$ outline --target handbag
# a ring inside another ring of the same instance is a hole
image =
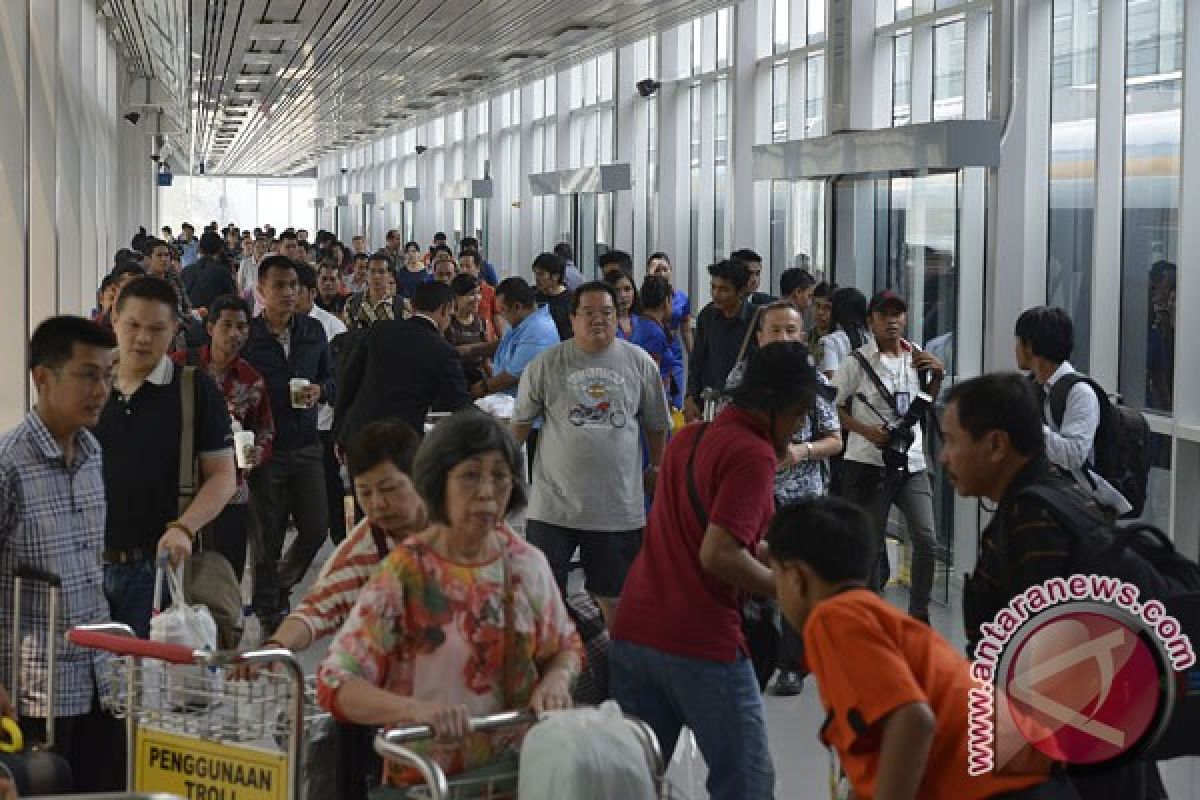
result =
[[[164,555],[159,561],[156,571],[154,595],[154,613],[151,619],[150,640],[158,642],[180,645],[196,650],[215,650],[217,643],[217,626],[208,609],[202,605],[189,603],[180,569],[169,568]],[[202,665],[189,665],[185,666],[157,664],[157,668],[166,672],[161,679],[144,681],[144,687],[149,695],[165,691],[165,705],[176,708],[206,708],[218,701],[222,684],[221,674]],[[162,588],[164,575],[171,594],[171,606],[161,610]],[[160,703],[147,703],[150,708],[162,707]]]
[[[198,548],[185,564],[182,587],[192,601],[207,608],[216,624],[217,632],[216,646],[222,649],[234,649],[239,645],[243,631],[243,605],[240,583],[227,559],[218,552],[204,549],[203,542],[206,536],[213,534],[209,525],[197,532],[196,543]],[[184,366],[180,381],[182,410],[179,473],[179,510],[181,514],[189,507],[195,496],[197,467],[194,451],[195,401],[195,366]]]
[[[743,633],[760,690],[764,689],[775,669],[779,647],[782,636],[777,608],[772,601],[747,595],[743,603],[741,616]],[[703,528],[708,527],[708,516],[700,497],[694,477],[694,460],[700,442],[710,423],[704,422],[693,441],[686,467],[686,487],[691,504]]]

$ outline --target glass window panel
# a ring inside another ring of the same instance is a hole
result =
[[[611,163],[615,160],[614,113],[612,108],[600,110],[599,116],[600,122],[599,147],[599,163]]]
[[[728,124],[729,120],[728,109],[728,80],[723,77],[716,82],[715,89],[714,112],[714,158],[716,163],[722,163],[726,161],[728,153]]]
[[[288,186],[286,181],[282,182],[259,180],[257,188],[257,210],[254,218],[256,222],[260,220],[286,220],[286,224],[292,225]],[[240,217],[234,219],[246,219]]]
[[[552,115],[557,113],[557,75],[550,75],[545,80],[545,114]]]
[[[315,214],[310,202],[316,197],[317,190],[316,182],[310,179],[293,179],[290,184],[289,202],[290,206],[290,224],[297,226],[301,225],[310,226],[314,224]]]
[[[572,110],[579,108],[583,105],[584,88],[583,83],[583,65],[576,65],[568,70],[569,105],[568,108]]]
[[[598,93],[597,78],[597,59],[589,59],[582,64],[582,83],[583,87],[582,104],[583,106],[595,104]]]
[[[613,100],[614,94],[614,69],[615,59],[611,52],[598,57],[599,102],[609,102]]]
[[[703,73],[704,49],[703,18],[697,18],[691,22],[691,42],[692,64],[692,75]]]
[[[894,18],[897,20],[908,19],[912,17],[913,13],[913,0],[895,0],[894,13]]]
[[[789,48],[790,5],[792,0],[774,0],[774,46],[775,52],[786,52]]]
[[[825,78],[825,54],[822,50],[809,56],[807,62],[805,124],[805,137],[822,136],[823,130],[825,100],[824,96]]]
[[[254,227],[269,223],[279,230],[283,230],[286,226],[284,219],[289,212],[286,199],[277,211],[266,217],[259,216],[256,180],[252,178],[228,177],[224,179],[224,196],[222,213],[216,219],[222,223],[230,221],[239,221],[246,227],[252,220]]]
[[[958,20],[934,27],[933,120],[958,119],[963,118],[965,75],[965,20]]]
[[[719,10],[716,14],[716,69],[722,69],[728,66],[730,59],[729,18],[730,12],[728,8]]]
[[[1072,363],[1084,372],[1089,371],[1092,273],[1095,197],[1096,115],[1096,85],[1098,19],[1096,0],[1053,0],[1053,22],[1048,242],[1046,297],[1048,304],[1066,309],[1074,322],[1075,340]]]
[[[775,64],[772,70],[772,141],[779,142],[786,141],[788,137],[788,106],[789,84],[789,64],[785,61]]]
[[[532,110],[534,119],[541,119],[545,114],[545,101],[546,93],[544,80],[538,80],[533,83],[531,88],[532,96]]]
[[[697,167],[700,163],[701,151],[701,116],[700,85],[693,85],[689,91],[690,107],[690,164]]]
[[[727,222],[726,205],[726,196],[728,189],[728,167],[724,164],[718,164],[714,167],[713,242],[714,258],[721,258],[726,252],[726,226]]]
[[[1133,407],[1172,412],[1176,315],[1176,278],[1178,259],[1182,76],[1174,57],[1176,38],[1182,30],[1183,0],[1128,0],[1125,140],[1122,286],[1119,388],[1125,402]]]
[[[825,40],[826,0],[808,0],[807,35],[807,40],[809,44],[819,43]]]
[[[911,119],[911,89],[912,85],[911,62],[912,35],[910,31],[897,34],[893,40],[893,126],[908,125]]]

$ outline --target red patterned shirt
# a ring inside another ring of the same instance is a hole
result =
[[[217,385],[225,399],[231,418],[236,419],[243,430],[255,432],[255,445],[263,450],[258,464],[263,465],[270,459],[275,430],[266,384],[261,374],[242,358],[238,357],[225,370],[220,370],[212,363],[210,347],[206,345],[197,350],[176,352],[171,357],[177,365],[193,364],[205,370]],[[236,493],[230,503],[243,504],[249,501],[249,491],[244,471],[239,471]]]

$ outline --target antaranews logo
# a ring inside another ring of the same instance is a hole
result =
[[[1091,574],[1047,580],[1022,592],[983,627],[970,672],[975,683],[969,697],[968,771],[972,776],[993,772],[1000,761],[1029,745],[1051,760],[1079,765],[1095,765],[1134,755],[1152,742],[1169,721],[1176,691],[1172,671],[1188,670],[1196,661],[1191,643],[1179,623],[1157,599],[1141,603],[1139,588],[1115,578]]]

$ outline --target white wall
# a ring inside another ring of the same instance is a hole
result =
[[[119,100],[127,77],[115,44],[92,0],[24,0],[0,5],[0,107],[6,111],[0,115],[0,240],[13,245],[0,276],[0,430],[9,427],[22,417],[31,401],[26,365],[26,345],[30,332],[43,318],[58,313],[89,313],[94,304],[95,290],[120,243],[127,243],[137,226],[151,220],[151,172],[147,137],[119,119]]]

